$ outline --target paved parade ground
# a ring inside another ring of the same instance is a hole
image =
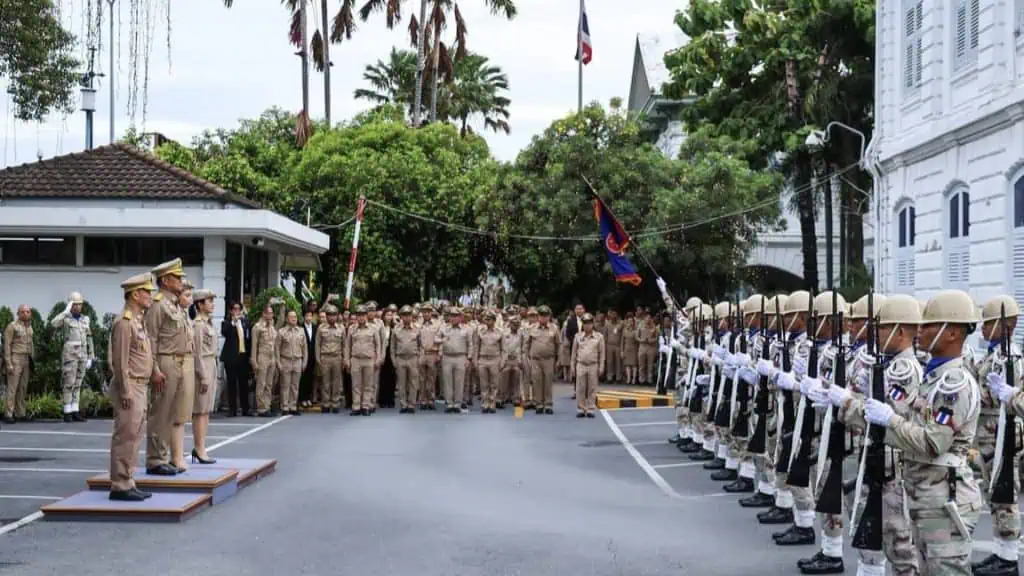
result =
[[[424,413],[408,416],[385,410],[370,418],[312,414],[284,418],[215,420],[210,431],[213,457],[277,458],[277,472],[182,524],[38,522],[38,507],[85,489],[85,478],[106,471],[110,421],[94,421],[79,425],[40,423],[5,426],[0,433],[0,541],[0,574],[47,575],[172,574],[457,575],[680,575],[796,574],[795,560],[815,553],[816,547],[777,548],[769,535],[781,527],[757,525],[753,511],[739,508],[736,495],[725,495],[700,465],[686,461],[666,439],[675,429],[672,408],[608,410],[589,420],[577,420],[568,388],[559,388],[555,416],[527,414],[517,420],[509,409],[496,415]],[[987,514],[976,534],[981,549],[990,547],[991,529]],[[847,545],[847,574],[856,572],[856,555]]]

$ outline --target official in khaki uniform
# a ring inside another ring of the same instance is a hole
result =
[[[277,343],[277,330],[274,325],[274,314],[272,303],[264,308],[259,322],[252,328],[250,361],[255,379],[255,394],[257,415],[263,417],[271,417],[272,396],[274,377],[277,371],[276,347]]]
[[[113,375],[109,389],[113,410],[114,421],[110,452],[110,471],[111,489],[109,495],[109,500],[128,501],[143,501],[152,495],[138,489],[132,479],[146,422],[147,387],[152,380],[155,384],[160,375],[155,364],[151,342],[143,321],[143,313],[152,306],[153,279],[148,272],[126,279],[121,285],[124,295],[125,305],[121,314],[113,324],[108,352],[108,362]]]
[[[481,413],[496,413],[496,407],[500,374],[503,357],[504,334],[495,327],[496,317],[492,311],[487,311],[483,314],[484,326],[475,332],[474,355],[473,363],[476,368],[481,391]]]
[[[932,297],[925,308],[919,335],[921,346],[931,354],[920,388],[920,400],[907,415],[898,414],[885,400],[870,399],[865,402],[864,416],[867,423],[887,427],[886,444],[902,451],[905,488],[914,541],[920,558],[922,574],[949,576],[969,576],[971,572],[971,534],[977,524],[983,503],[981,492],[966,457],[974,439],[980,408],[979,389],[971,373],[965,368],[961,354],[965,339],[973,330],[978,318],[975,305],[968,294],[959,290],[945,290]]]
[[[637,357],[638,361],[638,375],[639,383],[643,385],[651,385],[656,379],[657,374],[654,374],[658,352],[657,342],[659,329],[653,318],[645,310],[642,319],[638,319],[637,324],[636,336],[638,347]]]
[[[346,333],[346,327],[338,322],[339,316],[337,307],[332,304],[327,304],[324,309],[326,313],[326,321],[318,324],[316,342],[316,363],[320,370],[321,380],[321,413],[337,413],[345,405],[343,379],[343,370],[345,361]]]
[[[346,366],[352,377],[352,391],[353,399],[351,415],[360,415],[369,416],[374,406],[373,387],[373,381],[375,377],[381,345],[379,328],[369,323],[367,318],[368,314],[366,305],[357,307],[356,323],[349,331],[348,340],[349,344],[346,349]]]
[[[65,422],[83,422],[87,420],[80,414],[79,405],[81,386],[87,371],[92,365],[95,357],[89,317],[82,313],[84,299],[79,292],[71,292],[66,308],[51,320],[51,326],[63,337],[62,360],[62,396]]]
[[[194,359],[190,325],[187,313],[179,304],[179,297],[184,290],[184,273],[180,258],[153,268],[152,273],[156,278],[160,292],[154,298],[154,304],[145,315],[146,330],[150,337],[156,358],[155,369],[157,376],[150,399],[146,459],[147,473],[157,475],[173,475],[184,471],[184,423],[191,417],[192,399],[186,395],[194,383]]]
[[[538,318],[537,325],[530,329],[527,336],[527,355],[530,359],[532,367],[532,376],[533,398],[537,414],[553,414],[553,384],[555,363],[560,342],[560,331],[551,321],[551,311],[549,307],[543,305],[537,308]]]
[[[451,324],[443,328],[439,335],[441,350],[441,375],[443,395],[447,405],[445,413],[459,413],[466,408],[463,395],[464,391],[466,374],[472,365],[473,343],[473,335],[470,329],[462,324],[462,311],[457,307],[451,307],[448,316]]]
[[[575,380],[575,384],[577,404],[577,418],[593,418],[596,411],[596,399],[599,379],[604,374],[606,358],[606,349],[604,337],[594,330],[594,317],[589,313],[585,313],[582,318],[583,330],[576,334],[572,349],[570,362],[571,378]]]
[[[524,335],[520,328],[520,321],[519,316],[513,313],[508,319],[508,329],[504,332],[502,347],[503,360],[501,365],[500,384],[500,398],[497,407],[502,409],[505,403],[512,403],[516,406],[522,406],[523,398],[524,339]]]
[[[522,377],[523,379],[522,386],[524,394],[523,405],[525,409],[534,409],[536,406],[534,395],[533,376],[533,363],[528,353],[527,346],[530,332],[537,323],[538,312],[536,308],[531,306],[523,309],[521,313],[521,319],[525,318],[522,323],[521,330],[524,336],[524,361]]]
[[[421,308],[424,318],[419,330],[423,354],[421,359],[420,380],[420,393],[419,402],[421,409],[434,410],[438,384],[438,369],[440,361],[440,347],[439,334],[442,327],[438,310],[428,303]]]
[[[26,305],[20,305],[17,312],[17,318],[6,327],[3,336],[3,353],[7,374],[7,384],[5,400],[5,423],[12,424],[17,420],[26,421],[25,398],[30,374],[34,357],[34,335],[31,323],[31,309]]]
[[[210,289],[201,289],[193,292],[193,299],[196,310],[196,317],[193,323],[194,352],[196,357],[195,366],[195,388],[192,411],[192,427],[194,447],[191,454],[193,463],[208,464],[216,463],[215,459],[208,458],[206,444],[210,415],[215,409],[215,400],[217,396],[217,359],[219,335],[212,318],[215,308],[216,294]]]
[[[616,310],[609,310],[607,318],[604,328],[606,351],[606,360],[605,377],[609,383],[618,383],[622,381],[622,359],[621,355],[622,323]]]
[[[420,336],[420,331],[413,325],[413,308],[407,305],[399,309],[400,323],[391,331],[390,346],[390,351],[395,370],[396,380],[396,394],[401,413],[414,413],[419,391],[420,366],[423,353]]]
[[[300,378],[308,360],[307,338],[303,328],[298,325],[298,315],[295,310],[289,309],[286,313],[286,324],[278,332],[276,348],[276,363],[280,379],[281,413],[297,416],[302,414],[297,408],[297,401]]]

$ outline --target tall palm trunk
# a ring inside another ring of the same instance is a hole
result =
[[[422,104],[422,94],[423,74],[425,67],[424,55],[425,47],[426,17],[429,0],[421,0],[418,38],[417,39],[417,65],[415,85],[415,92],[413,108],[413,125],[417,127],[420,123],[420,119]]]
[[[431,104],[430,119],[431,123],[436,122],[437,116],[437,97],[439,78],[439,63],[440,43],[441,23],[439,19],[435,18],[433,44],[431,99]],[[438,9],[439,8],[435,8],[435,13]]]
[[[331,66],[329,54],[329,39],[328,4],[327,0],[321,0],[322,30],[322,36],[323,38],[322,45],[324,64],[324,92],[325,100],[324,105],[325,119],[329,128],[331,125],[331,81],[330,70]]]

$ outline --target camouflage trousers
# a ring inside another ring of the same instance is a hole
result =
[[[1015,458],[1012,463],[1003,463],[1004,466],[1013,465],[1014,469],[1012,473],[1014,480],[1014,502],[1009,504],[1001,504],[989,502],[990,506],[993,526],[993,534],[997,549],[995,553],[1006,560],[1017,561],[1018,549],[1017,542],[1020,535],[1019,505],[1016,499],[1021,487],[1019,475],[1020,471],[1018,462]],[[981,491],[987,502],[989,498],[989,487],[993,471],[995,446],[994,441],[989,445],[980,446],[984,467],[980,474]]]
[[[882,533],[882,553],[858,550],[858,563],[863,566],[874,567],[884,573],[886,562],[889,567],[889,573],[895,576],[917,576],[921,574],[918,556],[913,539],[913,532],[905,505],[905,495],[900,477],[883,484],[882,492],[883,510]],[[853,491],[848,496],[847,509],[852,511],[855,523],[859,511],[853,511]],[[866,501],[869,489],[866,484],[862,487],[860,499],[861,507]]]
[[[913,540],[916,546],[921,573],[930,576],[968,576],[972,574],[971,563],[972,543],[970,537],[978,523],[984,499],[969,467],[964,466],[956,469],[957,479],[955,491],[958,512],[967,530],[967,535],[962,534],[950,513],[944,506],[949,493],[946,482],[935,482],[934,467],[915,471],[915,476],[905,475],[904,487],[906,492]]]
[[[835,558],[843,557],[843,544],[844,514],[832,514],[820,513],[819,517],[821,525],[821,550],[824,555]],[[822,482],[818,484],[814,496],[816,501],[821,498],[823,489],[825,484],[824,480],[830,472],[833,465],[842,466],[842,461],[838,462],[828,459],[822,466]],[[849,509],[848,502],[842,508]],[[812,479],[816,477],[812,474]]]
[[[757,491],[764,494],[771,496],[775,495],[776,491],[775,482],[775,454],[777,435],[771,434],[765,438],[766,449],[764,454],[753,456],[753,462],[756,472],[755,482]],[[773,415],[768,415],[767,431],[775,431],[775,426]]]

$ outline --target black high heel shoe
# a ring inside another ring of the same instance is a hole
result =
[[[215,464],[218,460],[210,458],[204,459],[200,457],[196,449],[193,449],[191,455],[192,463],[207,464]]]

